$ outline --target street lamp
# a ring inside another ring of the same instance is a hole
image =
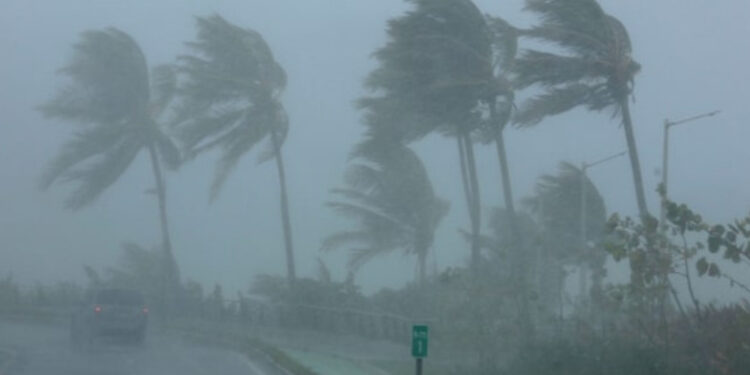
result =
[[[662,176],[662,181],[663,197],[661,201],[660,220],[660,226],[664,229],[665,218],[666,214],[666,201],[668,189],[668,157],[669,135],[669,129],[674,126],[686,123],[700,119],[713,116],[721,112],[718,110],[717,110],[676,121],[670,121],[669,119],[665,119],[663,129],[664,129],[663,144]]]
[[[586,187],[587,178],[586,171],[590,168],[604,163],[626,154],[626,151],[622,151],[591,163],[581,162],[581,180],[580,197],[581,201],[580,205],[581,209],[580,220],[580,236],[582,244],[582,249],[584,252],[587,248],[587,206]],[[581,296],[583,297],[586,292],[586,276],[585,267],[580,267],[580,280]]]

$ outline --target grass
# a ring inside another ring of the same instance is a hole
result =
[[[372,365],[380,369],[384,372],[391,375],[413,375],[415,372],[415,368],[416,364],[414,360],[410,361],[385,361],[379,360],[377,361],[371,361]],[[455,374],[455,372],[451,372],[443,366],[433,361],[428,358],[423,361],[423,373],[433,375],[446,375]]]
[[[172,327],[186,339],[204,344],[218,346],[237,351],[252,359],[270,360],[275,365],[282,368],[292,375],[322,375],[312,370],[288,355],[283,351],[258,339],[249,337],[235,332],[221,332],[216,330],[206,329],[201,329],[195,326],[190,327]],[[259,356],[265,356],[265,358],[259,358]]]
[[[385,371],[362,361],[355,361],[334,355],[300,350],[284,349],[285,353],[297,362],[319,374],[332,375],[389,375]]]

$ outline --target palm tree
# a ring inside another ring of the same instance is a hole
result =
[[[500,164],[505,205],[512,212],[510,224],[517,227],[510,180],[510,175],[503,137],[503,132],[513,108],[513,89],[505,75],[512,66],[516,50],[517,30],[501,19],[494,17],[485,17],[471,0],[406,0],[415,5],[415,9],[402,17],[391,20],[388,27],[389,43],[374,54],[381,64],[367,79],[366,86],[378,95],[362,99],[359,104],[366,110],[366,121],[387,128],[408,143],[435,131],[457,139],[461,174],[471,225],[471,261],[473,270],[479,269],[481,245],[481,208],[479,186],[472,139],[482,130],[488,131],[489,138],[496,144]],[[516,273],[514,279],[520,290],[521,311],[528,311],[527,294],[525,290],[525,264],[522,239],[516,237],[514,251],[521,253],[515,258],[520,263],[512,268]],[[532,326],[527,323],[524,331],[531,337]]]
[[[259,163],[274,159],[278,173],[280,193],[280,203],[287,267],[287,277],[291,283],[296,277],[294,255],[285,172],[281,148],[288,132],[288,118],[279,98],[286,84],[286,75],[282,67],[276,62],[268,45],[258,32],[233,25],[217,15],[197,19],[197,41],[187,43],[193,54],[181,56],[179,68],[186,78],[180,88],[182,100],[177,112],[179,136],[189,154],[193,155],[218,148],[223,153],[218,163],[211,193],[212,198],[216,197],[222,185],[241,157],[267,138],[267,147],[259,156]]]
[[[515,218],[515,207],[512,192],[510,175],[503,133],[510,121],[515,106],[514,101],[515,95],[509,75],[513,68],[517,51],[517,41],[520,31],[512,26],[504,20],[498,17],[487,16],[486,21],[492,37],[492,59],[494,88],[485,100],[489,114],[486,129],[489,133],[486,138],[492,140],[495,144],[500,168],[503,191],[503,196],[505,207],[509,214],[509,225],[513,226],[517,224]]]
[[[144,55],[135,41],[127,34],[115,28],[83,32],[80,42],[74,44],[72,60],[59,71],[69,78],[69,82],[50,100],[39,108],[46,117],[73,123],[78,126],[72,138],[65,143],[57,156],[44,171],[40,183],[44,190],[56,182],[77,184],[66,203],[67,208],[77,210],[91,203],[120,178],[141,151],[148,152],[156,186],[155,192],[158,201],[162,238],[162,249],[165,255],[165,287],[179,280],[179,273],[172,250],[166,206],[166,192],[162,165],[175,169],[180,161],[179,151],[159,124],[159,120],[171,102],[176,86],[176,73],[170,66],[159,66],[149,73]]]
[[[633,89],[634,77],[640,70],[640,65],[631,58],[632,49],[627,31],[621,22],[605,12],[595,0],[527,0],[525,9],[539,14],[542,20],[541,24],[524,33],[529,36],[563,49],[563,54],[533,50],[524,51],[514,66],[517,74],[516,83],[519,88],[536,85],[542,88],[543,92],[526,102],[514,118],[516,122],[524,126],[537,124],[545,117],[562,113],[580,106],[596,112],[610,107],[620,117],[625,132],[640,217],[646,219],[649,215],[646,201],[629,105]]]
[[[380,64],[367,78],[366,85],[374,94],[359,101],[360,107],[366,111],[365,122],[381,128],[408,143],[435,132],[456,138],[463,185],[471,222],[472,265],[476,267],[480,260],[480,247],[481,205],[473,142],[470,135],[477,130],[481,121],[477,107],[497,89],[493,76],[491,34],[479,9],[469,0],[406,0],[416,7],[400,18],[390,20],[387,31],[390,41],[373,54]]]
[[[418,279],[423,282],[426,276],[426,257],[432,245],[436,229],[448,210],[448,204],[435,195],[423,164],[413,151],[396,140],[385,137],[370,137],[355,148],[351,157],[358,162],[349,167],[346,174],[347,187],[331,191],[340,199],[326,203],[337,213],[355,220],[357,227],[333,234],[323,240],[322,250],[330,250],[343,248],[351,252],[349,267],[355,270],[374,257],[395,251],[418,256]]]
[[[591,180],[583,174],[581,169],[567,162],[560,163],[558,174],[552,175],[544,175],[539,178],[532,196],[524,200],[524,204],[535,216],[543,228],[545,248],[549,255],[544,260],[556,263],[548,267],[554,269],[552,277],[548,285],[554,285],[560,288],[564,287],[564,274],[561,268],[566,265],[575,265],[581,270],[582,279],[581,285],[585,284],[583,277],[586,269],[592,270],[593,289],[594,295],[600,291],[604,275],[604,262],[606,258],[604,251],[589,251],[587,247],[582,245],[581,221],[575,218],[586,218],[583,223],[586,227],[586,242],[598,243],[603,239],[606,220],[606,209],[603,198]],[[581,202],[584,186],[585,182],[585,206]],[[586,213],[581,212],[584,206]],[[556,296],[561,294],[561,288]]]

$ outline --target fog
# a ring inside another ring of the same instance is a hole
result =
[[[194,37],[194,17],[219,13],[232,23],[260,31],[289,76],[283,102],[290,116],[290,130],[285,149],[298,273],[307,277],[315,272],[318,256],[330,265],[339,280],[345,276],[343,252],[319,253],[322,238],[347,223],[324,206],[329,189],[340,185],[348,154],[364,129],[352,101],[363,95],[362,80],[376,65],[370,54],[385,43],[385,22],[407,9],[401,1],[223,1],[219,2],[149,1],[112,2],[4,0],[0,6],[0,88],[0,255],[0,276],[9,275],[23,283],[83,280],[82,264],[102,267],[116,261],[123,240],[150,246],[159,243],[158,218],[152,196],[142,193],[153,186],[145,155],[141,155],[123,177],[90,206],[74,213],[63,208],[66,187],[40,191],[37,184],[41,169],[54,156],[72,128],[43,118],[34,108],[49,98],[61,80],[54,72],[70,58],[70,48],[82,31],[114,26],[132,35],[142,48],[150,66],[168,62],[185,51],[183,43]],[[670,195],[676,202],[687,202],[711,221],[720,222],[744,215],[750,205],[747,168],[750,108],[747,104],[750,58],[746,39],[750,29],[750,3],[742,1],[707,2],[702,0],[634,1],[601,0],[602,6],[627,26],[634,48],[634,56],[644,67],[636,79],[633,115],[649,206],[657,211],[662,122],[666,118],[674,120],[719,108],[721,115],[673,130],[671,148]],[[231,290],[245,289],[254,276],[263,273],[284,274],[276,174],[271,162],[256,166],[254,156],[244,157],[213,204],[207,198],[215,161],[214,155],[196,160],[167,175],[168,204],[175,254],[183,274],[208,286],[218,282]],[[516,200],[528,195],[540,174],[554,173],[559,161],[589,162],[626,149],[621,129],[608,112],[594,113],[578,110],[548,119],[537,128],[506,131],[506,138]],[[454,142],[443,137],[431,136],[413,145],[425,164],[437,194],[453,203],[449,215],[440,226],[429,263],[439,269],[465,263],[469,252],[457,229],[468,227]],[[625,157],[588,172],[603,196],[609,213],[636,214],[630,167]],[[368,292],[414,280],[415,259],[392,253],[365,265],[355,279]],[[501,206],[499,178],[493,146],[477,146],[483,207]],[[483,11],[526,26],[532,18],[521,13],[522,1],[475,1]]]

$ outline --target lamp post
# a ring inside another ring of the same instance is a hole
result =
[[[586,172],[590,168],[604,163],[626,154],[626,151],[622,151],[591,163],[581,162],[581,169],[580,208],[581,209],[580,218],[580,235],[582,250],[584,253],[587,248],[587,204],[586,189],[587,176]],[[579,275],[580,277],[580,294],[582,298],[585,294],[587,288],[586,283],[586,272],[585,267],[581,266]]]
[[[665,229],[666,203],[668,188],[668,158],[669,136],[669,129],[674,126],[694,121],[700,119],[713,116],[721,112],[718,110],[694,116],[676,121],[671,121],[665,118],[663,127],[664,131],[663,142],[662,178],[662,187],[663,191],[662,193],[663,197],[661,201],[660,219],[659,223],[662,230]]]

